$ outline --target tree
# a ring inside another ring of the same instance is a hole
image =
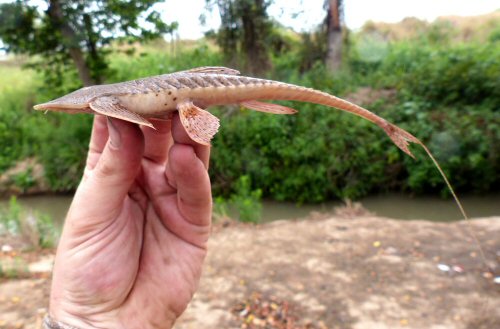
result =
[[[267,10],[272,1],[270,0],[206,0],[208,10],[216,6],[218,7],[221,19],[221,25],[219,30],[215,35],[216,42],[221,47],[227,64],[233,66],[241,66],[250,73],[260,73],[264,72],[270,68],[271,64],[268,51],[268,42],[272,32],[272,22],[267,14]]]
[[[46,80],[52,85],[61,86],[64,82],[63,73],[72,67],[76,68],[81,83],[86,86],[102,82],[103,78],[108,70],[108,66],[106,58],[111,51],[109,45],[116,40],[125,40],[131,43],[140,40],[147,40],[155,38],[176,28],[176,23],[168,25],[161,20],[159,13],[151,7],[160,0],[140,0],[134,1],[112,0],[45,0],[47,9],[43,11],[25,1],[17,1],[0,5],[0,38],[5,45],[3,50],[18,54],[27,54],[36,58],[32,64],[35,68],[41,69],[45,74]]]
[[[326,65],[329,71],[332,72],[339,70],[342,62],[342,27],[343,5],[343,0],[325,0],[325,6],[327,10],[326,22],[328,46],[326,58]]]

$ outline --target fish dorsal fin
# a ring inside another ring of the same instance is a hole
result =
[[[196,106],[191,102],[182,102],[177,105],[181,121],[181,122],[190,138],[197,143],[204,145],[210,145],[210,141],[217,132],[220,126],[219,119],[210,113]]]
[[[247,101],[240,102],[240,105],[252,110],[269,113],[278,114],[294,114],[298,112],[297,110],[284,106],[276,104],[262,102],[258,101],[251,100]]]
[[[205,67],[200,67],[187,70],[183,71],[180,72],[185,73],[197,73],[214,74],[235,75],[240,75],[239,71],[234,69],[223,67],[213,66],[203,66]]]
[[[89,103],[90,108],[97,113],[107,116],[116,118],[146,126],[153,128],[155,127],[147,120],[141,116],[135,113],[130,111],[120,104],[119,100],[115,97],[109,96],[99,97]]]

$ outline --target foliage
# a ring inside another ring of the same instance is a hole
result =
[[[30,243],[32,247],[39,248],[51,248],[55,246],[57,240],[58,234],[52,219],[49,215],[27,212],[18,202],[16,197],[12,196],[9,201],[9,205],[4,209],[0,207],[0,234],[10,234],[16,236],[20,236]]]
[[[36,224],[35,229],[39,236],[38,246],[42,248],[51,248],[56,246],[59,234],[53,221],[52,217],[46,214],[40,214],[36,219]]]
[[[498,72],[500,72],[500,43],[481,45],[461,45],[450,48],[437,48],[421,44],[417,46],[402,44],[394,48],[384,61],[380,69],[374,77],[380,81],[391,84],[400,89],[404,98],[409,99],[423,99],[434,104],[445,104],[475,105],[487,102],[491,107],[500,105],[500,84],[498,80]]]
[[[225,62],[232,66],[244,68],[246,72],[253,73],[262,73],[270,68],[269,49],[270,43],[277,37],[273,33],[272,22],[267,13],[267,9],[272,2],[271,0],[206,0],[207,8],[211,11],[217,4],[221,19],[221,26],[217,32],[211,31],[208,36],[213,36],[224,54]]]
[[[268,77],[318,89],[342,96],[361,86],[396,90],[398,96],[363,105],[414,134],[429,146],[457,190],[484,193],[498,190],[500,183],[500,82],[500,44],[496,41],[483,44],[457,44],[440,47],[438,42],[430,46],[425,39],[388,44],[382,39],[359,40],[353,37],[353,46],[348,54],[348,67],[334,76],[329,75],[321,61],[313,61],[307,71],[300,72],[301,52],[299,39],[288,38],[287,45],[291,50],[272,58],[274,69]],[[319,202],[336,198],[358,198],[367,194],[389,191],[404,191],[414,193],[447,193],[444,183],[435,168],[418,147],[413,147],[417,160],[411,159],[398,150],[379,128],[359,118],[334,110],[309,104],[284,102],[284,104],[298,109],[300,113],[294,116],[275,116],[244,110],[237,107],[213,110],[221,120],[221,128],[213,142],[210,176],[213,182],[214,194],[238,205],[241,213],[253,213],[260,197],[299,202]],[[32,88],[28,83],[25,87],[0,93],[0,141],[3,151],[0,157],[0,171],[5,170],[18,159],[36,155],[43,161],[52,190],[67,191],[75,188],[81,176],[90,132],[91,116],[81,115],[34,114],[27,110],[33,103]],[[223,55],[205,43],[173,55],[150,49],[141,54],[116,56],[110,64],[115,74],[109,75],[109,83],[205,65],[220,65],[223,61]],[[49,94],[41,94],[40,101],[49,98]],[[364,56],[374,49],[377,56]]]
[[[233,184],[243,171],[251,176],[253,186],[261,188],[264,196],[272,199],[305,202],[318,202],[334,198],[356,198],[367,194],[397,189],[419,193],[440,192],[444,194],[448,192],[441,177],[423,152],[414,146],[417,161],[403,155],[378,128],[357,118],[309,104],[293,105],[300,110],[299,115],[291,117],[265,116],[261,114],[244,112],[223,119],[221,132],[214,141],[212,175],[216,192],[228,196],[234,189]],[[382,100],[367,107],[393,122],[412,132],[429,146],[458,190],[480,193],[497,189],[500,181],[500,98],[500,83],[498,79],[500,51],[499,45],[459,45],[444,49],[419,43],[400,43],[386,47],[385,52],[378,59],[358,57],[351,64],[351,76],[345,80],[338,79],[339,87],[319,63],[303,76],[292,74],[287,77],[278,70],[291,73],[293,65],[284,58],[274,65],[280,79],[317,88],[334,94],[360,84],[367,84],[382,88],[396,88],[399,98],[389,102]]]
[[[155,38],[176,28],[176,24],[167,25],[160,18],[160,14],[151,8],[159,0],[144,0],[129,2],[117,0],[70,1],[46,0],[44,4],[48,9],[44,12],[35,5],[30,5],[27,1],[18,1],[0,5],[0,38],[5,45],[5,50],[18,54],[27,54],[33,56],[31,65],[44,73],[46,84],[52,88],[57,87],[66,92],[76,86],[67,82],[73,82],[77,71],[81,82],[86,85],[101,82],[103,77],[109,73],[107,59],[110,52],[109,46],[115,39],[131,42],[138,40],[146,40]]]
[[[16,161],[29,155],[28,145],[22,142],[24,138],[23,129],[23,119],[27,113],[27,108],[31,107],[33,103],[32,89],[33,85],[32,81],[34,73],[28,70],[22,72],[18,67],[13,66],[1,66],[0,68],[0,163],[0,173],[7,169]]]
[[[212,212],[213,216],[212,219],[214,223],[229,219],[231,218],[230,213],[229,207],[229,203],[227,200],[220,196],[216,196],[213,200],[213,208]]]
[[[0,233],[7,233],[15,235],[20,233],[21,229],[21,208],[17,201],[16,197],[14,196],[10,198],[8,207],[5,209],[0,209]]]
[[[277,200],[291,200],[299,202],[317,202],[337,197],[358,197],[374,190],[386,180],[390,180],[390,176],[384,175],[385,157],[381,151],[383,143],[379,141],[373,142],[374,129],[367,124],[351,117],[310,105],[300,105],[300,116],[267,116],[257,113],[244,113],[229,118],[223,122],[221,134],[214,140],[212,172],[212,179],[216,193],[228,194],[235,187],[225,182],[233,182],[243,173],[250,175],[253,186],[261,188],[264,196]]]
[[[262,196],[262,191],[259,189],[252,190],[251,182],[251,178],[247,175],[243,175],[236,181],[235,188],[235,193],[230,197],[230,201],[235,207],[239,213],[238,217],[240,221],[247,222],[259,222],[261,218],[262,214],[262,205],[260,201]]]
[[[214,203],[214,209],[213,211],[215,220],[225,219],[230,217],[233,213],[237,219],[243,222],[247,222],[256,223],[260,222],[262,215],[262,205],[261,201],[262,195],[262,189],[257,189],[253,190],[250,176],[246,175],[242,175],[237,180],[235,184],[235,190],[227,200],[221,196],[216,197]]]
[[[50,118],[44,118],[46,121],[35,134],[40,138],[40,142],[38,155],[45,169],[45,175],[53,191],[60,192],[67,192],[75,189],[81,177],[85,163],[89,142],[92,120],[92,116],[88,115],[84,115],[70,116],[58,113],[50,116]]]
[[[28,264],[21,256],[16,256],[11,259],[5,258],[0,259],[0,278],[15,279],[21,278],[26,275],[29,271]]]
[[[37,156],[45,168],[46,177],[53,191],[70,191],[76,188],[83,168],[90,133],[91,117],[86,115],[72,116],[51,113],[46,115],[32,110],[32,105],[41,100],[51,97],[40,92],[40,100],[35,100],[34,93],[37,87],[32,83],[26,83],[24,88],[22,84],[16,89],[6,87],[0,95],[0,143],[2,150],[0,154],[0,174],[10,167],[17,161],[28,157]],[[22,189],[28,188],[34,182],[29,170],[14,177],[15,183]],[[0,67],[0,73],[9,72],[15,81],[17,75],[31,75],[32,71],[21,71],[19,68],[17,73],[10,69],[5,70]]]
[[[321,63],[326,56],[328,48],[327,45],[327,35],[324,30],[319,30],[313,33],[302,33],[301,36],[302,40],[302,44],[299,48],[300,64],[299,68],[302,73],[308,71],[312,69],[316,63]]]
[[[196,67],[205,66],[220,66],[223,62],[223,57],[220,53],[210,49],[209,45],[205,43],[201,43],[194,48],[182,51],[180,55],[166,53],[164,49],[154,50],[149,50],[133,57],[125,55],[115,56],[110,65],[113,70],[114,74],[109,77],[109,82],[116,82],[129,80],[147,76],[164,74]]]
[[[17,174],[13,177],[14,183],[14,184],[22,189],[22,191],[26,191],[27,190],[35,184],[35,180],[33,176],[33,168],[26,168],[28,169],[24,171]]]

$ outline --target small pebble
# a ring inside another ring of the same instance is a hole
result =
[[[7,253],[11,252],[13,251],[13,247],[7,244],[3,245],[2,244],[1,250],[2,252]]]
[[[437,265],[438,269],[444,272],[448,272],[450,271],[450,267],[448,265],[444,264],[440,263],[442,264],[439,264]]]

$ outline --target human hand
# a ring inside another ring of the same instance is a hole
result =
[[[199,145],[189,139],[176,113],[172,121],[155,121],[156,130],[145,128],[123,121],[99,116],[95,117],[85,172],[69,210],[57,252],[53,275],[50,304],[50,314],[53,319],[79,328],[171,328],[177,317],[184,311],[197,288],[206,251],[211,222],[211,188],[207,171],[210,151],[208,146]]]

